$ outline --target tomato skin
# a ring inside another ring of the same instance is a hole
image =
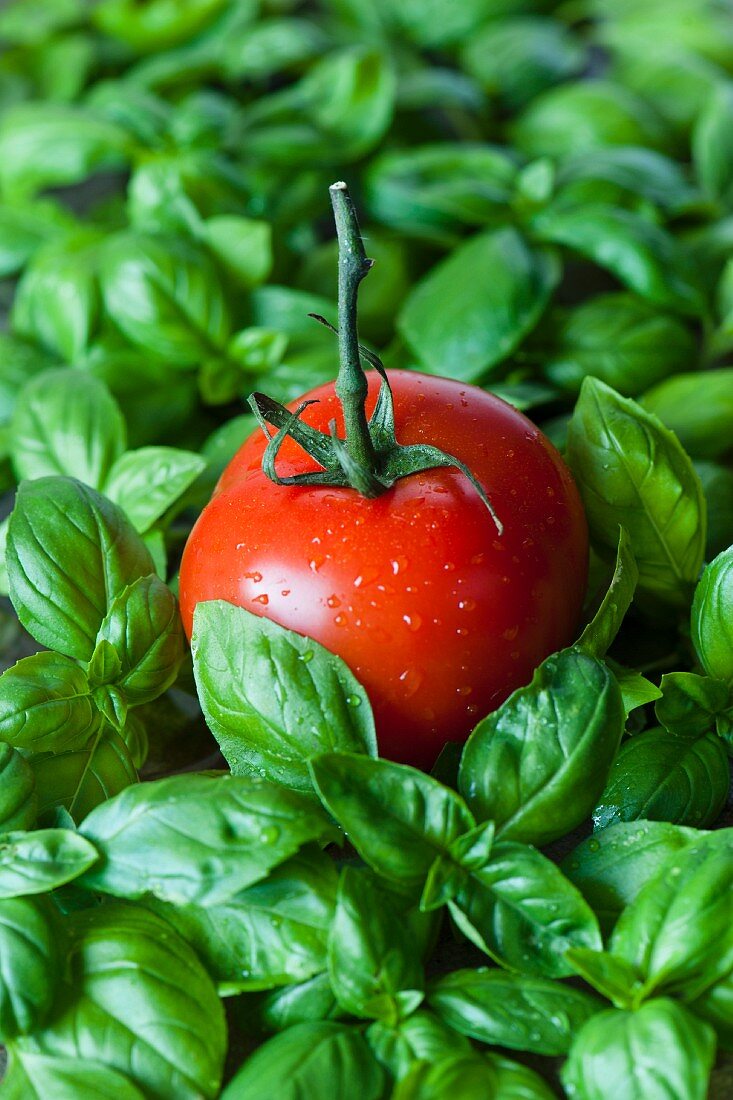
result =
[[[395,401],[396,434],[399,443],[430,443],[463,461],[485,488],[504,527],[502,536],[471,483],[455,468],[437,468],[409,476],[376,499],[366,499],[352,489],[273,485],[260,469],[266,439],[259,431],[248,439],[225,470],[213,496],[194,527],[184,551],[180,575],[181,613],[189,637],[195,603],[215,598],[230,601],[314,639],[343,658],[367,690],[374,710],[380,755],[428,769],[447,740],[464,741],[477,721],[530,679],[538,662],[573,640],[587,583],[588,541],[586,521],[578,493],[563,460],[535,425],[505,402],[477,388],[409,371],[389,373]],[[332,382],[304,396],[319,403],[307,407],[302,419],[325,432],[332,418],[344,429]],[[283,445],[276,468],[282,476],[319,468],[290,438]],[[368,413],[376,400],[378,377],[369,371]]]

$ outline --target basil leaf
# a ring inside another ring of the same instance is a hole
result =
[[[699,191],[688,183],[683,166],[649,147],[610,145],[601,148],[581,151],[562,161],[558,171],[558,187],[566,191],[568,186],[579,181],[588,181],[594,184],[611,183],[634,197],[643,198],[671,215],[679,215],[696,209],[702,200]]]
[[[338,753],[319,756],[310,764],[314,785],[323,803],[343,828],[348,838],[364,860],[379,874],[411,892],[419,892],[436,856],[447,853],[451,843],[474,826],[474,819],[460,797],[448,788],[416,769],[384,760],[373,760],[356,755]]]
[[[496,1054],[492,1053],[485,1055],[495,1070],[497,1077],[497,1094],[498,1100],[556,1100],[554,1092],[538,1073],[523,1064],[506,1058]]]
[[[40,200],[21,203],[0,203],[0,273],[3,278],[20,272],[41,246],[48,241],[61,237],[75,228],[75,220],[52,200]]]
[[[113,647],[119,661],[119,667],[111,680],[123,693],[128,705],[135,706],[149,702],[159,696],[173,684],[186,654],[186,644],[176,599],[170,589],[154,575],[140,578],[121,592],[112,603],[99,629],[97,646],[105,642]]]
[[[169,1095],[181,1100],[211,1100],[218,1095],[226,1045],[226,1029],[223,1011],[214,986],[192,950],[164,920],[139,906],[111,903],[70,915],[67,925],[73,941],[68,961],[71,981],[61,985],[51,1020],[28,1041],[24,1049],[87,1063],[97,1061],[129,1077],[145,1096],[161,1100]]]
[[[112,467],[102,488],[107,496],[121,507],[137,530],[143,534],[167,512],[195,481],[205,468],[205,460],[195,453],[174,448],[154,446],[130,451],[118,458]]]
[[[91,659],[98,629],[115,597],[125,586],[155,570],[149,553],[120,510],[95,491],[72,479],[51,477],[21,484],[9,525],[6,556],[11,598],[19,619],[37,641],[68,656],[84,661]]]
[[[620,917],[610,943],[611,951],[634,966],[645,981],[645,993],[663,991],[691,1001],[733,968],[733,930],[729,917],[731,880],[733,876],[733,829],[721,829],[701,837],[677,853],[670,856]]]
[[[250,990],[268,989],[303,981],[324,970],[326,965],[328,932],[334,916],[338,876],[333,861],[317,848],[306,848],[271,871],[267,878],[243,890],[225,902],[205,908],[192,905],[175,906],[163,903],[152,903],[156,912],[167,919],[192,946],[219,988],[220,996]]]
[[[273,261],[271,227],[267,222],[238,216],[219,215],[208,219],[205,224],[205,234],[208,245],[227,273],[237,284],[248,288],[265,282],[271,270]]]
[[[150,351],[177,367],[192,367],[202,359],[224,348],[230,333],[229,312],[216,270],[206,252],[191,241],[181,237],[170,238],[127,232],[110,239],[105,246],[101,271],[103,299],[109,316],[133,344]]]
[[[405,924],[403,915],[378,886],[369,872],[345,867],[341,873],[336,909],[329,937],[328,965],[330,982],[337,1001],[346,1012],[357,1017],[382,1019],[393,1022],[414,1010],[423,999],[424,978],[418,943],[414,939],[410,926]]]
[[[53,370],[40,374],[25,386],[15,407],[11,429],[13,463],[19,478],[35,478],[59,474],[74,477],[97,489],[102,488],[110,468],[123,451],[126,443],[126,426],[117,405],[104,384],[93,376],[76,370]]]
[[[308,1023],[318,1020],[335,1018],[342,1013],[333,995],[327,973],[323,972],[304,982],[275,989],[263,994],[245,994],[234,1002],[239,1010],[237,1018],[249,1034],[260,1034],[285,1030],[297,1024]]]
[[[731,141],[731,128],[733,124],[733,94],[727,85],[721,85],[709,99],[698,117],[692,136],[692,155],[697,174],[708,195],[727,209],[733,204],[733,172],[730,167],[733,148]]]
[[[449,906],[451,914],[465,936],[502,965],[531,976],[562,977],[573,972],[563,956],[569,947],[601,948],[601,940],[596,918],[578,891],[552,862],[533,848],[512,842],[500,842],[495,845],[490,860],[483,868],[471,872]]]
[[[445,1100],[449,1097],[461,1096],[461,1100],[482,1100],[497,1096],[497,1074],[492,1064],[475,1053],[448,1055],[434,1062],[417,1062],[408,1074],[398,1081],[390,1100]]]
[[[609,271],[630,290],[660,306],[683,314],[700,315],[705,309],[697,271],[679,242],[661,227],[634,212],[600,204],[585,204],[577,209],[563,210],[558,206],[549,208],[536,216],[531,226],[539,241],[563,246],[586,257]]]
[[[411,1015],[392,1024],[381,1021],[376,1022],[368,1028],[366,1036],[370,1046],[376,1057],[388,1070],[391,1075],[398,1080],[410,1072],[415,1061],[436,1062],[447,1056],[459,1053],[469,1053],[472,1049],[470,1043],[431,1012],[420,1009]]]
[[[92,811],[82,824],[81,833],[93,841],[103,859],[82,881],[87,888],[133,899],[147,895],[176,904],[216,905],[224,903],[261,878],[310,841],[328,842],[336,837],[323,812],[309,798],[271,783],[231,776],[182,775],[130,787]],[[148,853],[152,845],[156,850],[155,866],[151,867]]]
[[[376,756],[376,739],[371,708],[365,692],[343,661],[312,640],[221,600],[201,603],[195,609],[192,650],[197,687],[205,718],[234,774],[264,774],[298,790],[312,789],[306,765],[309,757],[329,749],[360,751]]]
[[[327,1095],[330,1100],[352,1100],[356,1081],[361,1100],[378,1100],[383,1095],[384,1075],[361,1035],[353,1028],[333,1022],[320,1021],[297,1024],[271,1039],[249,1057],[222,1094],[221,1100],[260,1100],[264,1096],[276,1097],[280,1100],[299,1100],[303,1096]]]
[[[662,381],[644,394],[640,400],[641,405],[674,432],[687,452],[695,458],[712,459],[725,455],[731,448],[730,427],[733,416],[733,367],[714,370],[683,373]]]
[[[477,818],[495,820],[499,837],[542,845],[565,834],[586,818],[605,782],[624,730],[624,710],[618,685],[604,663],[574,648],[548,657],[537,670],[530,685],[515,692],[501,707],[479,723],[463,750],[458,787]]]
[[[615,549],[619,523],[627,529],[639,570],[639,586],[667,602],[684,603],[690,586],[696,581],[705,549],[705,504],[699,479],[676,437],[654,417],[597,380],[585,379],[569,428],[568,457],[582,495],[594,539],[603,547]]]
[[[704,1100],[708,1093],[708,1080],[715,1054],[715,1040],[712,1028],[697,1019],[682,1006],[670,1000],[660,999],[643,1004],[636,1012],[626,1012],[616,1009],[601,1013],[587,1022],[578,1035],[562,1073],[563,1082],[568,1093],[582,1100],[606,1100],[610,1095],[625,1100],[668,1100],[672,1097],[688,1100]]]
[[[21,1033],[32,1031],[38,1027],[48,1012],[53,1002],[61,960],[57,933],[52,920],[51,908],[44,899],[4,898],[0,901],[0,949],[4,961],[0,979],[0,1036],[4,1043]]]
[[[654,706],[657,719],[670,733],[683,738],[702,737],[715,726],[716,716],[733,706],[733,695],[729,687],[720,681],[690,673],[680,672],[663,674],[660,685],[663,693]]]
[[[688,366],[697,353],[696,341],[685,322],[671,314],[665,313],[646,300],[627,293],[611,293],[597,296],[579,305],[566,315],[557,319],[548,358],[543,371],[550,381],[570,393],[577,393],[586,375],[595,376],[625,396],[634,396]]]
[[[632,602],[638,578],[638,571],[628,535],[625,529],[621,526],[614,572],[609,587],[592,621],[587,625],[578,641],[577,646],[596,658],[603,659],[619,631],[626,613]]]
[[[633,669],[628,669],[607,657],[606,663],[619,685],[627,717],[635,709],[660,698],[662,694],[659,687]]]
[[[622,747],[609,775],[607,783],[593,814],[594,828],[603,829],[619,821],[656,820],[702,828],[711,824],[717,819],[727,799],[730,782],[727,754],[722,741],[713,733],[684,739],[661,728],[656,728],[628,739]]]
[[[600,1009],[600,1002],[588,994],[549,980],[504,972],[497,969],[478,968],[474,970],[458,970],[431,984],[428,995],[428,1005],[455,1031],[486,1044],[547,1055],[567,1054],[574,1035],[582,1024]]]
[[[28,829],[35,823],[38,803],[32,769],[21,754],[9,744],[0,741],[0,835],[7,831]],[[2,681],[0,677],[0,716],[2,712]]]
[[[733,470],[718,463],[696,460],[693,464],[701,482],[707,505],[708,524],[705,555],[708,562],[733,543]]]
[[[119,735],[107,726],[102,734],[80,750],[35,756],[31,761],[38,801],[38,813],[39,819],[59,806],[66,808],[76,822],[83,820],[94,807],[111,798],[130,785],[137,782],[137,774],[126,744]]]
[[[55,357],[32,342],[4,332],[0,332],[0,422],[8,421],[11,417],[19,394],[32,378],[55,365]]]
[[[609,931],[624,908],[632,903],[646,883],[655,876],[667,858],[685,848],[700,835],[696,830],[666,823],[641,821],[637,822],[620,822],[599,831],[579,844],[561,864],[562,870],[583,895],[598,917],[603,931]]]
[[[98,854],[93,844],[72,830],[64,829],[48,829],[29,832],[8,832],[0,835],[0,898],[10,898],[47,892],[80,876],[98,860]]]
[[[13,1048],[11,1052],[7,1072],[3,1082],[3,1086],[8,1100],[47,1100],[50,1096],[57,1100],[108,1100],[112,1095],[118,1100],[143,1100],[143,1094],[126,1077],[100,1062],[80,1061],[74,1058],[63,1058],[51,1057]]]
[[[708,676],[733,684],[733,546],[717,556],[705,570],[695,591],[691,624],[692,640],[699,659]]]
[[[643,992],[643,984],[633,968],[629,964],[606,951],[595,951],[582,948],[568,950],[566,957],[576,973],[617,1007],[622,1008],[638,1007],[637,1000]]]
[[[721,1046],[727,1051],[733,1050],[733,969],[728,974],[711,986],[698,998],[692,1001],[689,1007],[696,1017],[701,1018],[711,1024],[716,1030]]]
[[[398,329],[427,371],[467,382],[475,382],[485,377],[493,366],[507,358],[538,322],[559,279],[559,264],[549,251],[534,248],[512,227],[476,235],[435,267],[412,289],[398,316]]]
[[[23,659],[0,676],[0,736],[15,747],[34,753],[82,748],[95,736],[103,720],[92,697],[90,686],[85,672],[69,658],[50,652],[41,652]]]

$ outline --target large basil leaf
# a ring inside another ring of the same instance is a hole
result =
[[[562,977],[573,972],[563,956],[570,947],[601,948],[601,939],[596,918],[578,891],[551,861],[529,846],[505,841],[495,845],[488,863],[468,876],[448,907],[462,932],[481,949],[505,966],[531,976]]]
[[[296,1024],[309,1023],[315,1020],[334,1019],[342,1014],[333,994],[327,972],[323,972],[304,982],[285,986],[260,994],[245,994],[235,1002],[238,1008],[237,1018],[251,1034],[266,1034],[285,1030]]]
[[[328,932],[334,916],[338,875],[333,861],[316,847],[308,847],[271,871],[267,877],[237,894],[226,902],[205,908],[191,905],[175,906],[163,903],[154,904],[155,911],[166,918],[193,947],[219,988],[220,995],[252,990],[266,989],[303,981],[324,970],[326,965]]]
[[[261,1100],[262,1096],[276,1097],[280,1100],[300,1100],[304,1097],[322,1095],[332,1100],[352,1100],[357,1082],[360,1100],[378,1100],[383,1095],[384,1075],[362,1036],[352,1027],[327,1021],[297,1024],[271,1039],[250,1056],[222,1094],[222,1100]]]
[[[399,314],[398,328],[427,371],[469,382],[479,381],[495,365],[508,357],[537,323],[559,279],[559,266],[554,256],[546,250],[534,248],[512,227],[480,234],[457,249],[428,273],[412,290]]]
[[[332,989],[341,1007],[351,1015],[395,1021],[403,1014],[408,1015],[422,1001],[424,978],[420,954],[421,946],[400,911],[379,887],[370,873],[347,867],[341,873],[337,903],[329,938],[328,966]]]
[[[712,677],[733,684],[733,545],[717,557],[705,570],[695,592],[692,610],[692,639],[698,656],[707,674]]]
[[[428,1003],[449,1026],[462,1034],[491,1045],[548,1055],[560,1055],[568,1052],[574,1035],[582,1024],[600,1009],[600,1002],[588,994],[557,982],[507,972],[497,969],[478,968],[471,970],[459,970],[447,975],[431,985],[428,995]]]
[[[46,829],[29,832],[8,832],[0,835],[0,899],[44,893],[79,877],[99,859],[98,853],[94,845],[71,829]]]
[[[79,750],[35,756],[31,762],[38,802],[39,818],[60,806],[64,807],[76,822],[80,821],[96,806],[114,796],[137,780],[135,768],[125,743],[119,735],[107,726],[102,736],[95,739]]]
[[[559,167],[557,182],[563,198],[569,186],[580,181],[596,185],[611,183],[634,198],[642,197],[672,215],[685,213],[699,206],[701,199],[699,191],[688,182],[684,169],[679,163],[651,149],[638,146],[610,146],[582,151],[564,160]]]
[[[112,682],[123,692],[126,701],[133,706],[151,702],[171,686],[175,680],[186,653],[186,644],[176,599],[170,589],[155,575],[140,578],[120,593],[113,602],[99,629],[97,644],[104,641],[113,646],[121,665]]]
[[[365,861],[379,874],[412,892],[420,891],[430,868],[437,856],[447,853],[452,842],[472,828],[474,820],[462,799],[447,787],[416,769],[384,760],[373,760],[351,754],[328,754],[316,758],[311,765],[315,788],[325,806],[343,828],[348,838]]]
[[[272,267],[272,228],[267,222],[238,216],[219,215],[208,219],[205,224],[206,239],[210,247],[229,275],[239,284],[248,288],[262,283],[267,279]]]
[[[92,375],[75,370],[54,370],[37,375],[24,388],[15,407],[11,428],[13,464],[20,478],[34,478],[59,474],[74,477],[97,489],[101,489],[110,468],[126,447],[126,427],[119,408],[104,384]]]
[[[218,1095],[226,1045],[226,1027],[222,1008],[211,981],[192,950],[163,919],[141,907],[112,903],[73,914],[68,922],[72,943],[69,958],[70,982],[61,985],[51,1021],[24,1042],[24,1049],[85,1062],[98,1061],[130,1078],[150,1100],[200,1100],[201,1096],[211,1100]]]
[[[448,1055],[470,1052],[472,1048],[469,1042],[435,1015],[423,1009],[419,1009],[407,1017],[397,1021],[393,1024],[379,1021],[371,1025],[366,1034],[370,1047],[380,1062],[385,1065],[393,1077],[400,1079],[410,1071],[415,1061],[435,1062]]]
[[[550,208],[538,215],[533,223],[534,232],[541,241],[564,246],[590,259],[613,274],[630,290],[658,305],[676,312],[695,315],[703,313],[704,305],[697,272],[679,242],[660,227],[638,214],[608,205],[587,204],[575,209]]]
[[[100,1062],[80,1061],[75,1058],[60,1058],[43,1055],[14,1047],[11,1051],[6,1075],[3,1080],[3,1088],[7,1100],[71,1100],[108,1100],[111,1096],[118,1100],[144,1100],[143,1094],[126,1077]]]
[[[330,749],[376,754],[376,738],[371,708],[365,692],[343,661],[312,640],[221,600],[198,604],[195,612],[192,646],[196,682],[205,718],[234,774],[266,774],[296,789],[310,790],[307,758]]]
[[[733,927],[730,920],[730,899],[733,880],[733,829],[721,829],[701,837],[666,860],[656,875],[642,889],[634,901],[622,914],[615,928],[610,945],[611,951],[634,966],[645,982],[645,991],[667,992],[691,1001],[733,968]]]
[[[655,728],[627,740],[623,745],[610,773],[607,784],[592,815],[596,829],[603,829],[619,821],[658,820],[701,828],[710,825],[717,819],[727,799],[730,781],[727,753],[721,739],[712,732],[700,737],[682,738],[661,728]]]
[[[497,1079],[497,1094],[498,1100],[556,1100],[556,1094],[541,1076],[528,1066],[496,1054],[492,1052],[486,1056],[495,1070]]]
[[[625,906],[630,905],[647,882],[655,876],[667,858],[680,851],[701,835],[696,830],[665,823],[640,821],[636,822],[621,822],[599,831],[593,836],[581,842],[561,864],[562,870],[584,896],[598,917],[603,931],[609,931]]]
[[[718,88],[714,96],[710,96],[698,119],[692,135],[692,154],[698,177],[707,193],[724,207],[730,209],[733,204],[733,170],[731,166],[733,158],[733,143],[731,137],[733,126],[733,93],[727,83]]]
[[[136,579],[154,572],[153,560],[139,537],[119,509],[94,490],[71,478],[47,477],[20,485],[9,526],[6,556],[11,599],[22,625],[43,645],[75,659],[88,661],[93,653],[97,632],[115,596]]]
[[[607,549],[615,549],[620,524],[627,530],[638,565],[640,587],[671,603],[684,603],[702,565],[705,543],[705,502],[698,476],[675,436],[654,417],[597,380],[586,378],[568,430],[568,456],[582,495],[594,539]]]
[[[230,334],[229,312],[216,269],[205,251],[183,237],[167,238],[128,232],[110,239],[105,248],[102,263],[102,291],[106,308],[111,318],[133,344],[150,351],[177,367],[193,367],[203,358],[221,353]]]
[[[17,748],[35,753],[50,751],[56,752],[81,748],[93,738],[100,728],[102,717],[94,702],[86,673],[69,658],[50,652],[41,652],[23,659],[0,676],[0,736]]]
[[[593,619],[585,628],[576,645],[594,657],[604,658],[620,628],[626,613],[632,601],[638,579],[638,571],[628,535],[624,528],[621,527],[614,571],[609,587]]]
[[[714,459],[725,455],[732,447],[730,430],[733,419],[733,367],[679,374],[660,382],[643,395],[640,401],[643,407],[673,431],[689,454],[699,459]]]
[[[730,972],[705,991],[702,996],[691,1002],[690,1007],[694,1014],[712,1024],[717,1033],[722,1047],[727,1051],[733,1050],[733,969]]]
[[[265,781],[232,776],[182,775],[130,787],[92,811],[80,827],[83,835],[93,841],[102,858],[100,864],[83,878],[87,888],[134,899],[149,895],[177,904],[217,905],[225,902],[258,880],[308,842],[333,840],[336,834],[322,810],[307,797]],[[152,866],[149,853],[153,848],[157,854]]]
[[[690,673],[665,673],[660,681],[661,695],[654,704],[657,720],[668,730],[679,737],[688,738],[702,737],[714,727],[717,719],[725,720],[726,711],[733,714],[733,695],[729,686],[721,681]]]
[[[43,899],[15,898],[3,898],[0,902],[0,952],[3,962],[0,978],[0,1038],[5,1043],[19,1034],[31,1031],[38,1027],[53,1002],[61,962],[57,931],[54,925],[51,906]]]
[[[643,299],[627,293],[611,293],[597,296],[581,304],[558,321],[544,372],[553,383],[572,393],[577,393],[584,378],[589,375],[595,376],[625,396],[635,396],[667,377],[689,367],[696,354],[696,340],[682,320],[659,309]]]
[[[479,723],[463,751],[459,775],[459,788],[473,813],[480,819],[495,820],[500,837],[541,845],[566,834],[586,818],[604,785],[623,733],[625,717],[621,694],[615,678],[601,661],[574,648],[547,658],[537,670],[530,685],[517,691],[496,711]]]
[[[62,236],[75,227],[75,220],[51,199],[25,202],[0,204],[0,273],[3,278],[18,273],[45,242]]]
[[[111,469],[103,488],[106,495],[121,507],[138,531],[144,534],[183,495],[205,468],[206,462],[202,457],[192,452],[174,448],[157,446],[140,448],[122,455]]]
[[[712,1028],[697,1019],[681,1005],[665,998],[648,1002],[634,1013],[615,1009],[601,1013],[587,1022],[578,1035],[562,1073],[563,1082],[569,1095],[586,1100],[647,1100],[705,1100],[708,1094],[708,1080],[715,1054],[715,1037]]]
[[[7,743],[0,742],[0,835],[5,831],[29,829],[36,820],[38,801],[35,789],[34,775],[31,767],[17,750]],[[2,700],[2,681],[0,677],[0,700]]]
[[[445,1056],[434,1062],[423,1061],[415,1063],[412,1069],[398,1082],[391,1096],[391,1100],[445,1100],[449,1097],[461,1096],[461,1100],[484,1100],[497,1096],[497,1073],[492,1063],[473,1052]]]
[[[55,357],[34,343],[1,331],[0,336],[0,421],[4,422],[10,419],[19,394],[32,378],[56,365]]]

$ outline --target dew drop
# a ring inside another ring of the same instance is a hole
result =
[[[485,559],[485,555],[483,552],[472,556],[469,562],[474,565],[479,565],[483,563]]]
[[[340,599],[334,594],[328,597],[327,602],[328,607],[333,608],[339,607],[341,603]]]
[[[588,842],[588,850],[592,852],[596,852],[600,850],[600,843],[596,838],[591,838]]]
[[[420,615],[416,613],[411,614],[406,614],[402,616],[403,621],[408,627],[408,628],[414,632],[419,630],[422,623],[422,619]]]
[[[464,697],[470,695],[472,692],[472,688],[467,685],[459,686],[456,690],[457,694]]]
[[[475,609],[476,605],[476,601],[471,598],[465,598],[460,600],[458,604],[459,609],[467,611],[471,611]]]
[[[518,625],[508,629],[503,632],[502,636],[505,640],[510,641],[516,639],[519,629]]]
[[[349,706],[354,707],[360,707],[362,700],[358,695],[352,694],[347,697],[346,701]]]
[[[313,658],[314,655],[312,650],[307,650],[299,655],[299,659],[305,663],[309,663]]]
[[[280,830],[274,826],[270,826],[260,831],[259,838],[260,842],[264,844],[272,844],[280,837]]]
[[[342,626],[346,624],[347,620],[346,615],[340,613],[335,616],[334,621],[335,625]]]
[[[244,578],[249,579],[257,583],[262,582],[262,574],[256,570],[252,572],[246,572],[243,574]]]
[[[254,597],[252,602],[260,604],[264,606],[268,605],[269,601],[268,595],[264,593],[255,597]]]
[[[445,562],[443,568],[444,570],[449,572],[454,570],[455,566],[453,562]]]

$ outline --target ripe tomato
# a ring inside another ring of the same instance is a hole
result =
[[[408,476],[374,500],[348,488],[274,485],[260,469],[266,441],[259,430],[246,441],[222,475],[213,498],[197,521],[184,552],[179,580],[183,622],[189,635],[196,602],[222,598],[313,638],[343,658],[367,690],[374,710],[380,755],[429,768],[447,739],[463,741],[478,720],[500,704],[512,690],[528,682],[539,661],[573,640],[587,581],[587,526],[577,490],[562,459],[536,426],[507,403],[477,388],[416,372],[390,371],[398,442],[433,444],[464,462],[483,485],[505,529],[499,537],[490,513],[465,476],[455,468],[435,468]],[[303,421],[325,432],[334,417],[342,433],[344,419],[332,383],[305,396],[318,402],[305,409]],[[277,463],[281,477],[319,468],[290,437],[283,445]],[[380,379],[370,371],[367,413],[373,409]]]

